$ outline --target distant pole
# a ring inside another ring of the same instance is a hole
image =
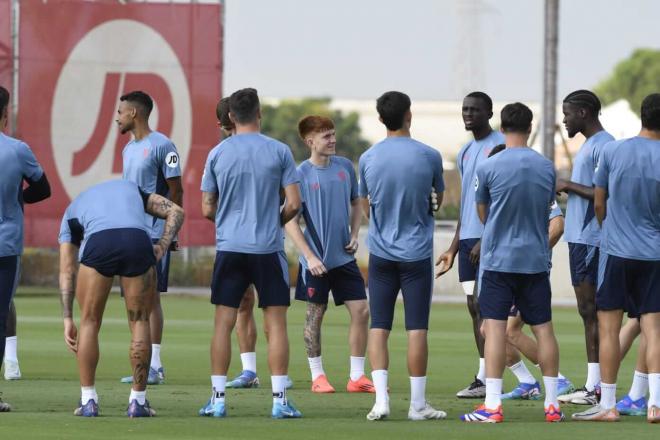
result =
[[[543,112],[543,119],[542,123],[543,129],[542,144],[543,154],[550,160],[554,162],[554,140],[556,120],[557,73],[558,56],[557,51],[558,44],[559,10],[559,0],[545,0],[545,27],[544,50],[543,100],[542,104]]]
[[[19,95],[19,12],[20,5],[19,0],[12,0],[11,7],[12,12],[11,25],[11,31],[12,49],[13,55],[11,63],[12,67],[12,83],[10,120],[10,136],[16,136],[17,132],[17,122]]]

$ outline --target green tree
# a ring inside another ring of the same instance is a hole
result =
[[[332,119],[335,125],[337,141],[337,150],[339,155],[346,157],[356,162],[361,154],[368,148],[369,142],[362,137],[359,125],[359,115],[354,112],[347,113],[330,109],[330,98],[305,98],[297,100],[283,100],[276,106],[266,104],[262,106],[262,130],[265,134],[281,141],[289,145],[297,162],[301,162],[309,157],[309,149],[298,136],[297,128],[299,120],[303,117],[309,115],[317,115],[326,116]]]
[[[660,49],[636,49],[630,57],[618,63],[610,77],[596,86],[595,91],[605,105],[620,99],[626,99],[630,105],[631,109],[639,116],[642,99],[649,94],[660,91]]]

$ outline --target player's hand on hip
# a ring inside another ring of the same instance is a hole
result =
[[[355,254],[358,249],[359,245],[357,237],[351,237],[350,241],[345,247],[346,252],[350,254]]]
[[[319,260],[316,256],[312,256],[307,259],[308,269],[313,276],[323,276],[328,271],[323,264],[320,259]]]
[[[469,257],[470,262],[475,265],[479,264],[480,257],[480,253],[481,243],[479,240],[475,245],[470,252]]]
[[[438,268],[438,272],[437,272],[435,277],[437,278],[449,271],[452,267],[454,262],[455,256],[452,251],[447,251],[439,256],[435,264]]]
[[[77,335],[78,335],[76,326],[72,318],[64,318],[64,339],[68,349],[73,353],[77,353]]]

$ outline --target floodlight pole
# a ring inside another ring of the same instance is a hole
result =
[[[558,36],[559,0],[545,0],[545,25],[544,48],[544,70],[543,79],[542,124],[543,128],[542,145],[543,154],[554,163],[554,143],[556,120],[557,73],[558,55],[557,51],[558,45]]]

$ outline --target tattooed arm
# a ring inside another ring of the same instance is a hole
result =
[[[219,194],[215,192],[202,192],[202,213],[204,217],[211,221],[215,222],[215,217],[217,210]]]
[[[147,201],[146,208],[146,212],[156,217],[161,218],[166,220],[162,237],[155,246],[155,252],[158,260],[165,254],[170,247],[171,243],[181,227],[184,220],[184,212],[182,208],[166,198],[156,194],[150,194]]]
[[[71,243],[62,243],[60,246],[60,267],[59,282],[61,297],[62,314],[64,323],[64,338],[68,349],[75,353],[77,350],[77,329],[73,320],[73,302],[75,294],[75,290],[76,278],[78,267],[77,257],[78,247]]]

